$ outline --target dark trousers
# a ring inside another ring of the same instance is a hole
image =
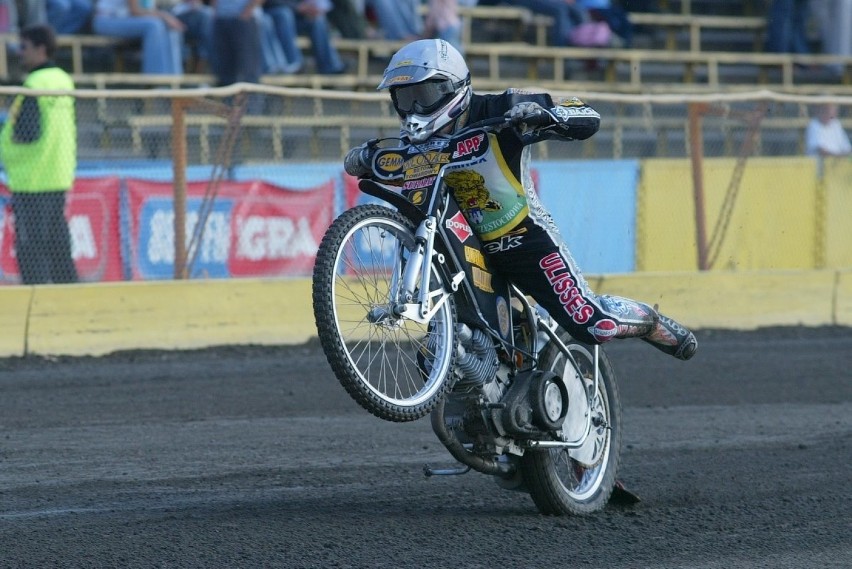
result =
[[[12,193],[12,206],[15,219],[16,241],[16,256],[23,284],[64,283],[78,282],[78,275],[72,258],[70,234],[64,214],[66,195],[65,190],[33,193]]]
[[[225,86],[239,82],[259,83],[261,72],[261,53],[259,27],[255,19],[244,20],[240,18],[226,18],[216,17],[213,24],[213,38],[215,69],[218,86]]]

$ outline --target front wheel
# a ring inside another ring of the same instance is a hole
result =
[[[453,298],[441,295],[443,285],[435,266],[429,263],[431,299],[441,299],[441,305],[427,324],[400,317],[396,311],[400,279],[409,258],[416,247],[413,223],[400,213],[386,207],[372,204],[356,206],[339,216],[326,233],[319,247],[313,277],[313,308],[320,341],[329,363],[344,388],[365,409],[382,419],[399,422],[416,420],[428,414],[452,387],[451,370],[458,340],[455,332],[456,316]]]
[[[540,368],[568,378],[569,386],[568,416],[562,426],[571,441],[580,430],[576,425],[585,425],[583,415],[590,411],[592,418],[592,429],[585,443],[578,449],[551,448],[527,451],[521,459],[522,476],[533,500],[542,513],[550,515],[574,514],[581,515],[599,511],[606,506],[615,485],[620,458],[622,439],[621,428],[621,406],[616,379],[610,361],[603,350],[599,350],[599,379],[597,388],[590,400],[578,401],[594,391],[595,364],[594,347],[580,343],[563,334],[562,339],[579,367],[579,378],[566,357],[552,342],[543,349]]]

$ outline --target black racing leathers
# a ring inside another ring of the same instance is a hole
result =
[[[518,103],[535,101],[551,115],[551,125],[532,129],[506,128],[489,136],[489,151],[480,162],[465,170],[455,171],[444,177],[472,229],[480,236],[492,267],[532,297],[574,337],[580,341],[597,344],[616,338],[639,337],[665,352],[681,359],[688,359],[694,354],[697,344],[694,335],[682,325],[658,313],[654,308],[631,299],[593,293],[579,270],[550,215],[538,200],[531,175],[529,145],[544,140],[585,140],[598,131],[601,117],[595,110],[575,97],[555,104],[550,95],[510,90],[498,95],[472,95],[467,124],[491,117],[502,116]],[[570,177],[565,183],[566,199],[570,199]]]

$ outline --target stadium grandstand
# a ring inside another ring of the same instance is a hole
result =
[[[533,81],[545,88],[570,88],[624,92],[725,90],[761,87],[797,93],[852,90],[852,57],[822,53],[818,37],[811,38],[814,48],[810,54],[766,53],[763,48],[766,31],[766,3],[762,0],[663,0],[657,12],[629,12],[629,17],[638,30],[632,48],[557,48],[547,43],[551,19],[522,8],[507,5],[460,7],[463,43],[477,87],[481,90],[502,89],[507,81]],[[208,86],[216,82],[210,74],[185,73],[179,76],[139,76],[139,42],[88,34],[60,35],[58,61],[71,72],[80,88],[142,87],[161,85],[170,88]],[[316,75],[310,62],[301,73],[265,75],[262,81],[271,85],[368,90],[374,88],[389,57],[403,42],[335,37],[335,44],[347,63],[348,73],[329,76]],[[13,47],[17,39],[15,34],[2,34],[0,44],[0,81],[13,84],[19,74]],[[298,42],[309,62],[311,58],[309,38],[300,37]]]
[[[718,211],[720,231],[735,227],[737,194],[748,181],[761,191],[805,191],[816,217],[794,243],[801,251],[774,262],[764,253],[736,263],[753,268],[827,267],[852,260],[852,253],[830,243],[851,242],[831,217],[844,209],[830,204],[845,191],[849,163],[819,165],[806,156],[805,133],[818,102],[837,103],[843,128],[852,133],[852,56],[822,54],[819,37],[813,37],[811,54],[767,53],[763,48],[766,35],[766,3],[761,0],[659,0],[659,11],[629,14],[637,28],[631,47],[578,48],[547,45],[550,20],[518,8],[499,5],[461,8],[463,44],[477,92],[496,92],[511,87],[548,90],[558,96],[580,95],[602,114],[601,130],[582,143],[544,143],[532,147],[545,200],[556,200],[568,160],[579,186],[621,188],[632,209],[621,212],[632,233],[620,258],[610,262],[601,251],[590,251],[584,265],[592,272],[693,268],[693,257],[663,264],[641,254],[655,228],[679,224],[689,203],[664,211],[660,220],[647,216],[650,180],[688,192],[703,167],[708,190],[722,193],[707,198]],[[345,74],[315,74],[308,40],[299,38],[308,65],[298,74],[264,74],[259,85],[240,84],[215,88],[213,75],[193,73],[164,76],[141,74],[137,43],[86,34],[61,37],[58,62],[72,73],[78,88],[76,95],[79,173],[92,207],[119,212],[109,227],[96,225],[110,216],[87,214],[94,242],[108,232],[115,232],[113,270],[100,259],[82,276],[89,280],[165,278],[186,274],[177,264],[197,262],[199,276],[304,274],[312,258],[297,266],[261,269],[225,263],[227,232],[206,231],[232,214],[215,208],[250,189],[232,184],[266,183],[300,192],[330,186],[334,213],[353,202],[356,191],[342,173],[341,159],[349,148],[371,138],[396,136],[399,123],[386,94],[375,90],[387,61],[402,42],[335,37],[335,44],[348,65]],[[0,104],[5,110],[20,92],[14,33],[0,37],[0,92]],[[180,253],[181,236],[168,234],[177,215],[187,215],[187,250]],[[183,212],[156,209],[173,194],[187,201]],[[15,282],[14,267],[4,265],[4,251],[0,240],[0,282]],[[266,240],[285,231],[264,225]],[[785,210],[776,216],[781,220],[798,212]],[[280,206],[282,220],[292,208]],[[74,258],[86,256],[80,244]],[[79,243],[89,234],[80,230]]]

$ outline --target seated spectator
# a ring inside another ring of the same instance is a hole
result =
[[[212,27],[213,9],[200,0],[179,0],[171,7],[170,12],[185,25],[184,38],[187,48],[192,50],[195,61],[194,72],[202,72],[213,67],[211,60],[212,54]]]
[[[443,39],[452,45],[462,54],[464,54],[464,47],[461,41],[461,20],[458,12],[459,0],[428,0],[428,9],[426,18],[424,23],[425,29],[424,35],[430,38]]]
[[[257,22],[259,27],[261,54],[261,68],[263,74],[291,74],[300,71],[302,66],[301,63],[292,63],[288,60],[281,43],[278,38],[275,28],[275,24],[271,16],[264,11],[259,11],[256,15]]]
[[[606,22],[612,32],[621,38],[624,47],[631,47],[633,39],[633,26],[629,19],[627,12],[622,6],[609,0],[580,0],[580,4],[587,12],[593,20]]]
[[[92,0],[46,0],[46,6],[47,22],[53,27],[57,34],[75,34],[80,33],[89,26],[93,10]]]
[[[326,15],[332,8],[330,0],[266,0],[263,9],[272,20],[277,38],[290,65],[294,66],[297,70],[301,70],[304,64],[302,53],[297,44],[297,33],[306,33],[310,38],[316,65],[316,72],[322,74],[342,74],[346,68],[332,42],[330,30]]]
[[[371,9],[378,24],[380,34],[385,39],[411,41],[421,38],[423,34],[423,19],[419,12],[420,0],[365,0],[365,6]]]
[[[624,10],[632,12],[653,13],[659,13],[660,11],[659,0],[625,0],[622,2]]]
[[[183,70],[183,23],[167,11],[158,9],[153,5],[143,5],[141,0],[97,0],[92,26],[94,33],[102,35],[125,38],[137,38],[142,40],[142,74],[181,74]]]
[[[824,157],[829,156],[847,156],[852,154],[852,144],[838,117],[838,108],[836,104],[826,103],[818,107],[815,117],[810,120],[805,133],[805,149],[807,155]]]
[[[343,38],[352,39],[366,39],[367,22],[363,10],[363,1],[357,5],[354,0],[331,0],[332,8],[327,14],[327,18],[329,22],[340,34]]]
[[[832,55],[847,56],[852,56],[852,3],[848,0],[824,0],[813,5],[816,15],[822,40],[821,45],[823,53]],[[843,77],[843,66],[839,64],[831,64],[827,67],[839,80]]]
[[[572,31],[579,25],[589,21],[589,15],[578,0],[507,0],[498,3],[525,8],[534,13],[541,14],[551,17],[555,23],[551,29],[550,44],[556,46],[567,46],[572,45]],[[479,4],[484,4],[483,0],[480,0]]]
[[[809,0],[772,0],[767,12],[766,51],[778,53],[793,53],[804,54],[810,51],[808,44],[806,28],[809,15]]]
[[[47,23],[47,4],[46,0],[16,0],[17,14],[19,29],[23,29],[30,26]]]

